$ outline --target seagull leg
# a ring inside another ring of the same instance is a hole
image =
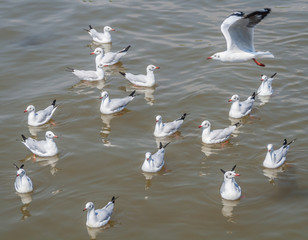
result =
[[[56,126],[56,123],[52,120],[51,119],[50,123],[52,126]]]
[[[224,148],[225,145],[229,143],[230,143],[229,139],[225,141],[226,142],[221,143],[221,147]]]
[[[252,59],[258,66],[265,67],[265,65],[259,62],[254,58]]]
[[[36,157],[34,153],[33,156],[33,162],[36,162]]]

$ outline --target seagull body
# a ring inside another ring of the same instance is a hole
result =
[[[155,81],[154,70],[156,69],[160,69],[159,67],[152,65],[148,65],[146,69],[147,73],[146,75],[142,75],[142,74],[137,75],[130,73],[126,73],[120,72],[128,81],[137,86],[147,87],[151,87],[155,85]]]
[[[141,168],[143,172],[150,172],[152,173],[157,172],[161,170],[164,164],[164,160],[165,150],[166,146],[170,143],[168,143],[163,146],[161,142],[160,141],[160,146],[158,151],[156,153],[152,154],[149,152],[146,153],[144,162]]]
[[[288,143],[286,139],[285,138],[283,144],[279,149],[275,150],[274,151],[273,146],[272,144],[268,144],[267,148],[268,150],[267,154],[263,162],[263,166],[267,168],[277,168],[284,164],[284,161],[285,163],[287,153],[290,147],[290,144],[294,142],[297,139],[295,139]]]
[[[67,71],[71,72],[80,79],[82,80],[95,81],[101,80],[104,78],[104,74],[103,65],[101,64],[100,63],[97,67],[96,71],[86,70],[79,70],[67,67]]]
[[[46,139],[47,140],[43,140],[39,141],[35,139],[28,137],[30,138],[27,138],[23,135],[21,135],[23,139],[22,142],[32,153],[41,157],[48,157],[56,155],[58,153],[58,149],[55,142],[54,142],[53,138],[58,138],[53,132],[49,131],[47,131],[45,135]]]
[[[255,92],[244,101],[240,102],[240,98],[238,95],[234,95],[227,101],[232,103],[229,113],[229,116],[233,118],[239,118],[243,117],[247,115],[251,112],[255,99],[256,93],[255,95]]]
[[[21,193],[28,193],[33,191],[33,185],[31,180],[26,174],[25,170],[23,169],[24,165],[21,165],[21,167],[18,167],[18,166],[14,164],[17,169],[17,174],[14,185],[15,187],[16,192]]]
[[[96,55],[95,62],[97,67],[100,64],[104,65],[102,66],[107,66],[115,64],[120,61],[121,58],[126,54],[130,47],[130,45],[125,48],[121,50],[116,52],[112,52],[104,53],[104,50],[101,48],[96,48],[93,52],[89,53],[92,55],[94,54]]]
[[[56,100],[54,100],[51,105],[46,108],[43,110],[42,110],[35,112],[35,108],[33,105],[29,105],[24,112],[25,114],[27,111],[28,115],[28,125],[33,126],[40,126],[44,124],[50,120],[55,110],[57,109],[58,105],[54,105],[56,104]]]
[[[255,58],[275,58],[269,51],[263,52],[256,52],[254,46],[254,27],[264,18],[272,11],[268,7],[260,10],[250,13],[246,15],[242,12],[235,12],[225,19],[221,26],[221,30],[226,40],[227,44],[227,50],[223,52],[216,53],[207,59],[212,59],[219,60],[223,62],[241,62],[245,61],[252,60],[258,65],[264,67],[265,65],[257,61]]]
[[[112,41],[112,40],[111,36],[110,31],[115,31],[114,29],[108,26],[105,26],[104,29],[104,33],[96,31],[90,24],[89,26],[90,30],[86,29],[85,29],[89,34],[92,37],[93,41],[100,43],[111,43]]]
[[[165,137],[171,135],[177,131],[181,126],[182,125],[187,114],[188,113],[184,113],[181,117],[171,122],[162,123],[162,118],[160,115],[156,116],[156,122],[155,126],[154,135],[156,137]]]
[[[86,225],[91,228],[97,228],[101,227],[105,225],[109,222],[110,219],[114,208],[114,204],[116,199],[115,197],[112,197],[111,201],[107,203],[107,205],[100,209],[96,209],[95,211],[95,207],[93,203],[92,202],[88,202],[83,210],[84,211],[88,210],[87,211],[87,216]]]
[[[122,111],[126,106],[128,103],[132,101],[135,97],[135,91],[133,91],[130,95],[123,98],[117,98],[111,99],[109,98],[109,94],[105,91],[104,90],[101,94],[100,100],[101,99],[102,99],[100,107],[100,110],[102,114],[110,114]]]
[[[224,180],[221,186],[220,191],[221,197],[227,200],[236,200],[240,198],[241,196],[241,188],[236,182],[234,178],[236,176],[240,176],[239,174],[234,172],[236,165],[231,169],[233,170],[229,171],[225,171],[221,169],[224,175]]]
[[[259,87],[257,92],[259,96],[269,96],[273,94],[272,83],[273,78],[275,77],[276,73],[274,74],[269,78],[265,75],[261,75],[261,83],[260,87]]]
[[[202,135],[202,142],[208,144],[212,144],[224,142],[229,139],[229,138],[232,133],[237,127],[240,123],[237,123],[226,128],[222,129],[211,130],[211,124],[210,122],[206,120],[207,121],[203,121],[199,127],[199,128],[203,128]]]

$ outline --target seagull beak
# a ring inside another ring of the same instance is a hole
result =
[[[111,31],[115,31],[115,29],[111,29]]]
[[[84,208],[83,211],[86,211],[88,209]]]
[[[240,176],[240,174],[236,173],[235,172],[235,176]]]
[[[59,137],[55,135],[54,138],[58,138]]]
[[[208,57],[207,59],[210,60],[208,59],[212,59],[212,57]]]
[[[157,66],[155,69],[159,69],[161,68]]]
[[[16,175],[19,176],[19,174]]]
[[[103,97],[102,96],[98,99],[102,99]]]
[[[28,110],[24,110],[24,113],[28,112],[26,111]]]
[[[232,99],[229,99],[228,102],[232,102]]]
[[[91,51],[90,55],[94,55],[96,53],[92,52]]]
[[[110,65],[104,65],[104,67],[108,67]]]
[[[201,128],[202,126],[203,125],[199,125],[198,128]]]

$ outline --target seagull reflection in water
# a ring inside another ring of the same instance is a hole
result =
[[[88,235],[89,235],[91,239],[96,239],[97,235],[98,235],[102,233],[106,230],[114,226],[115,225],[115,221],[111,221],[111,219],[107,224],[100,228],[93,228],[87,227]]]
[[[23,160],[26,161],[30,161],[38,163],[41,166],[50,166],[50,172],[53,176],[59,170],[56,166],[57,162],[59,161],[59,157],[58,154],[54,156],[48,157],[41,157],[36,155],[34,160],[33,155],[34,154],[32,154],[28,156]]]
[[[222,204],[223,206],[221,211],[223,216],[227,218],[228,220],[228,222],[235,222],[233,218],[233,211],[234,207],[235,207],[239,204],[240,200],[241,199],[235,200],[231,200],[233,201],[229,200],[221,199],[222,200]]]
[[[126,92],[130,92],[136,90],[136,94],[139,95],[139,94],[143,94],[145,95],[144,99],[146,100],[147,104],[152,105],[150,106],[154,105],[155,100],[154,96],[155,88],[157,87],[143,87],[135,86],[131,84],[129,84],[131,85],[126,87]]]

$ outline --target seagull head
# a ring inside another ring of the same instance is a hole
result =
[[[264,82],[262,81],[266,82],[268,79],[269,78],[265,75],[261,75],[261,82]]]
[[[217,52],[219,53],[216,53],[206,59],[208,59],[221,60],[222,54],[222,52]]]
[[[93,54],[98,55],[103,53],[103,49],[101,48],[96,48],[92,53],[91,51],[90,55],[95,55]]]
[[[17,171],[17,174],[16,175],[21,177],[25,175],[25,170],[21,168],[20,167]]]
[[[107,32],[111,31],[115,31],[115,29],[114,29],[109,26],[105,26],[104,29],[104,31],[108,31]]]
[[[222,169],[220,169],[224,175],[224,179],[227,180],[234,178],[236,176],[240,176],[240,174],[236,173],[235,172],[236,165],[229,171],[225,171]]]
[[[146,152],[145,155],[145,160],[149,161],[151,158],[151,153],[150,152]]]
[[[103,91],[101,94],[100,100],[101,98],[103,101],[107,98],[109,97],[108,92],[107,91]]]
[[[49,131],[47,131],[45,135],[46,139],[49,139],[58,138],[58,136],[56,136],[53,132]]]
[[[268,152],[272,152],[273,148],[273,145],[272,144],[268,144],[267,146]]]
[[[35,111],[35,107],[33,105],[29,105],[24,111],[24,113],[28,112],[32,112]]]
[[[103,69],[103,67],[106,66],[100,63],[97,67]]]
[[[199,124],[199,128],[203,128],[201,127],[206,128],[207,128],[211,126],[210,122],[206,120],[202,122],[200,126]]]
[[[88,202],[85,206],[85,209],[84,207],[83,211],[90,210],[94,208],[94,204],[92,202]]]
[[[228,101],[229,102],[233,102],[241,100],[239,99],[241,98],[237,95],[233,95]]]
[[[156,69],[160,69],[160,67],[153,65],[148,65],[147,67],[147,71],[154,71]]]
[[[162,119],[161,115],[157,115],[156,118],[156,122],[161,122],[162,120]]]

